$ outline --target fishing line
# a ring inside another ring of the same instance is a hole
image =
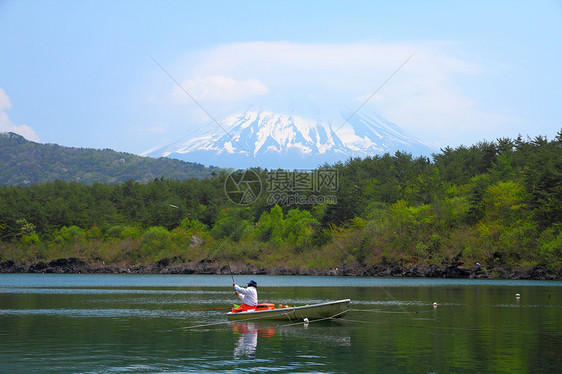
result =
[[[406,311],[388,311],[377,309],[361,310],[363,309],[351,309],[348,311],[353,312],[369,312],[373,313],[392,314],[413,314],[424,313],[433,312],[433,310],[421,311],[412,311],[414,312]]]
[[[535,331],[524,330],[504,329],[478,328],[464,327],[435,326],[428,326],[406,325],[389,323],[386,321],[379,321],[381,322],[373,321],[355,320],[346,318],[341,320],[344,322],[348,322],[366,324],[372,324],[377,325],[384,324],[390,326],[410,328],[425,329],[453,330],[466,331],[494,332],[521,333],[534,334],[538,333]],[[538,334],[557,335],[562,335],[562,332],[550,331],[539,331]]]
[[[358,323],[367,324],[387,324],[388,326],[388,322],[385,321],[383,322],[366,321],[362,320],[355,320],[347,318],[343,321],[348,322]]]
[[[198,325],[192,326],[182,327],[178,329],[180,330],[188,330],[202,327],[206,327],[219,325],[226,324],[230,323],[232,321],[223,321],[221,322],[205,324]]]
[[[369,309],[365,310],[352,308],[348,311],[357,312],[378,312],[383,310],[381,309]]]
[[[391,295],[389,291],[385,290],[387,289],[383,287],[381,287],[382,289],[385,293],[390,298],[397,304],[399,308],[403,309],[406,313],[411,313],[402,305]],[[410,314],[410,318],[414,318],[411,316]]]
[[[239,322],[235,320],[232,321],[229,320],[215,323],[199,325],[183,327],[179,329],[185,330],[189,330],[194,329],[201,327],[204,327],[216,325],[228,324],[232,322]],[[243,319],[245,320],[240,320],[240,322],[245,322],[258,320],[266,318],[268,318],[268,316],[258,316],[258,317]]]
[[[432,310],[416,311],[412,312],[408,311],[387,311],[379,310],[373,309],[375,310],[369,310],[351,309],[350,312],[365,312],[369,313],[390,314],[408,314],[408,316],[413,320],[417,320],[415,321],[422,320],[434,321],[437,319],[433,318],[415,318],[414,319],[413,314],[417,314],[435,312]]]
[[[347,309],[347,310],[340,312],[332,316],[319,319],[311,320],[307,321],[309,322],[302,321],[294,323],[282,325],[280,328],[297,325],[307,324],[315,322],[325,321],[327,320],[331,320],[335,319],[351,310],[352,309]]]

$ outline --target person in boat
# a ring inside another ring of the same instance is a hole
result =
[[[243,304],[239,306],[244,310],[255,309],[258,304],[257,284],[254,280],[250,280],[247,285],[247,288],[240,287],[235,282],[233,285],[235,289],[235,293],[240,297],[243,302]]]

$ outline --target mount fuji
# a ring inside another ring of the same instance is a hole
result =
[[[146,151],[141,156],[158,157],[166,157],[222,167],[242,168],[257,167],[273,169],[308,169],[345,160],[351,157],[363,157],[399,151],[411,153],[415,156],[424,155],[428,156],[437,150],[410,135],[396,125],[375,114],[354,113],[349,110],[338,111],[329,116],[321,116],[311,112],[301,115],[292,112],[288,114],[260,109],[249,109],[234,112],[210,123],[203,131],[182,137],[172,143]]]

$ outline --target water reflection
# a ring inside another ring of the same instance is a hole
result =
[[[274,327],[264,327],[251,322],[232,322],[232,328],[234,333],[240,335],[234,347],[234,358],[248,357],[252,358],[255,356],[258,340],[258,336],[271,337],[274,335],[275,331]]]
[[[235,359],[248,358],[255,358],[258,342],[258,340],[269,339],[275,336],[280,337],[290,337],[293,339],[306,339],[308,343],[320,344],[324,346],[351,347],[351,340],[349,327],[344,324],[337,322],[323,322],[312,324],[305,323],[299,324],[270,324],[262,322],[232,322],[231,327],[234,334],[239,336],[234,345],[233,355]]]

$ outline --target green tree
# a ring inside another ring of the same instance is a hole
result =
[[[283,237],[284,230],[283,221],[283,213],[282,208],[278,205],[273,206],[270,211],[271,212],[264,211],[259,220],[254,234],[257,239],[263,242],[267,242],[278,245],[283,243],[284,238]]]
[[[158,254],[164,251],[170,250],[171,246],[170,233],[166,228],[158,226],[155,226],[148,228],[142,236],[142,242],[140,250],[140,257],[146,259],[150,259],[154,260]]]
[[[240,241],[243,238],[250,236],[253,229],[253,225],[249,219],[250,215],[250,209],[246,207],[234,207],[230,208],[226,208],[220,212],[218,220],[210,231],[211,236],[215,239],[229,239],[236,242]]]
[[[283,223],[284,231],[284,237],[287,242],[297,246],[297,248],[302,249],[312,246],[312,242],[315,234],[320,224],[312,215],[309,210],[302,211],[298,209],[291,209],[288,213]]]

